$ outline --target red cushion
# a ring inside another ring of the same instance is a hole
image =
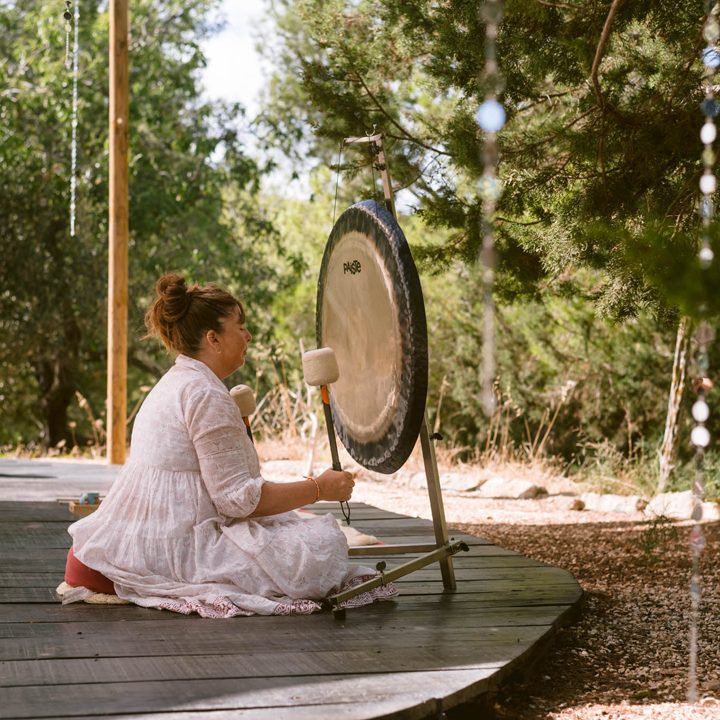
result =
[[[65,582],[74,587],[84,587],[96,593],[112,594],[116,594],[113,583],[101,573],[88,567],[76,558],[71,547],[68,553],[65,571]]]

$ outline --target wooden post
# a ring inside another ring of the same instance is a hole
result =
[[[110,463],[124,463],[126,450],[127,379],[128,256],[128,98],[129,94],[128,71],[128,0],[110,0],[109,7],[109,275],[108,298],[108,362],[107,407],[107,457]]]

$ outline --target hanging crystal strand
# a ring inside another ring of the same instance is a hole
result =
[[[496,41],[499,25],[503,16],[502,0],[486,0],[480,12],[486,30],[484,50],[485,61],[484,70],[485,97],[476,114],[476,121],[484,134],[483,155],[483,172],[478,189],[482,204],[480,227],[482,242],[480,257],[482,268],[483,298],[483,322],[481,378],[481,405],[486,416],[492,416],[496,407],[496,399],[493,385],[496,373],[495,356],[495,310],[493,291],[496,263],[496,255],[493,224],[496,205],[502,191],[501,183],[497,176],[498,153],[497,144],[497,132],[503,127],[505,120],[505,110],[496,98],[501,86],[496,57]]]
[[[706,544],[702,528],[702,504],[705,496],[704,481],[704,459],[705,449],[710,443],[710,434],[705,424],[709,416],[709,408],[706,401],[706,393],[712,388],[712,382],[707,376],[709,368],[708,348],[713,339],[713,330],[705,321],[699,325],[696,335],[697,348],[696,363],[697,376],[695,383],[697,398],[692,408],[692,415],[695,422],[691,435],[691,441],[695,448],[695,467],[693,485],[693,506],[691,518],[695,523],[690,534],[691,565],[690,596],[689,662],[688,701],[694,703],[698,700],[697,683],[697,656],[698,626],[700,615],[701,587],[700,570],[700,559]]]
[[[700,616],[701,588],[700,567],[701,556],[706,544],[702,528],[702,504],[705,496],[704,481],[704,462],[705,448],[710,444],[710,435],[705,425],[709,417],[709,408],[706,401],[706,393],[712,388],[712,381],[708,378],[709,366],[708,348],[713,339],[713,329],[703,320],[699,325],[696,335],[697,351],[695,363],[697,375],[695,386],[697,398],[692,408],[692,415],[695,422],[691,435],[691,441],[695,448],[695,468],[693,484],[693,504],[692,519],[694,523],[690,536],[690,546],[692,566],[690,585],[690,602],[688,702],[695,703],[698,699],[697,664],[698,650],[698,627]],[[718,12],[720,8],[714,0],[706,2],[707,16],[702,35],[707,43],[701,54],[704,67],[703,88],[706,96],[702,104],[705,121],[699,134],[703,147],[702,158],[704,170],[699,183],[702,196],[700,203],[700,214],[702,222],[698,259],[702,268],[707,268],[713,263],[714,253],[711,246],[710,227],[714,217],[714,198],[717,182],[714,172],[715,158],[713,146],[717,133],[714,117],[719,113],[713,83],[715,71],[720,65]]]
[[[70,50],[70,34],[72,30],[71,22],[72,16],[70,11],[71,5],[70,0],[65,0],[65,10],[63,14],[65,35],[65,60],[64,60],[66,69],[70,69],[71,65]]]
[[[71,143],[70,197],[70,234],[73,238],[76,233],[76,200],[77,178],[77,138],[78,116],[78,71],[79,49],[79,1],[76,1],[74,9],[74,29],[72,63],[72,113],[71,128],[72,132]]]

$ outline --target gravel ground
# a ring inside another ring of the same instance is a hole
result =
[[[610,514],[569,510],[571,498],[550,488],[550,496],[536,500],[482,500],[462,492],[444,491],[445,511],[451,526],[572,572],[586,592],[579,620],[560,631],[548,655],[525,677],[504,685],[494,708],[498,719],[598,720],[648,718],[660,720],[720,720],[720,570],[717,561],[720,544],[720,523],[705,524],[707,547],[703,555],[701,620],[699,630],[698,682],[700,701],[693,705],[687,704],[690,554],[688,546],[689,524],[649,518],[642,513]],[[426,492],[411,476],[382,479],[360,473],[353,499],[418,517],[431,517]]]
[[[697,681],[700,701],[690,706],[686,701],[688,686],[689,581],[691,564],[688,540],[690,523],[651,517],[643,513],[606,513],[571,510],[573,497],[588,489],[542,469],[510,466],[501,468],[441,468],[446,515],[451,527],[489,539],[494,543],[572,572],[586,592],[578,620],[559,631],[550,650],[524,677],[507,682],[496,699],[495,714],[498,720],[720,720],[720,568],[717,561],[720,548],[720,522],[704,524],[707,546],[702,557],[702,594]],[[432,518],[420,459],[415,452],[401,472],[391,476],[372,475],[343,456],[343,466],[357,472],[354,500],[412,516]],[[531,500],[483,499],[455,488],[477,484],[478,477],[499,476],[528,480],[547,489],[547,496]],[[307,471],[308,461],[288,462],[286,448],[280,448],[265,470],[267,479],[294,479]],[[316,461],[316,470],[327,466],[327,457]]]

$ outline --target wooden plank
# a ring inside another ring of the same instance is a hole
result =
[[[195,615],[189,616],[131,605],[102,606],[79,603],[62,606],[59,602],[50,604],[0,604],[0,622],[4,624],[84,623],[122,623],[132,621],[163,623],[199,623],[206,627],[216,623],[224,627],[227,622],[240,622],[240,620],[207,620]],[[498,611],[509,608],[514,612],[542,613],[555,611],[559,614],[568,608],[568,604],[538,603],[524,606],[513,600],[491,604],[486,599],[479,601],[469,596],[455,597],[449,594],[403,596],[401,601],[380,603],[355,609],[348,614],[348,622],[353,622],[355,618],[368,615],[393,618],[418,616],[423,612],[433,614],[462,611],[462,616]],[[294,618],[279,618],[254,616],[250,618],[243,618],[242,622],[258,622],[267,619],[277,622],[291,623]],[[329,613],[319,613],[314,615],[301,617],[303,622],[310,622],[310,618],[318,618],[325,625],[334,622]]]
[[[0,559],[0,572],[54,572],[63,575],[68,550],[61,548],[46,548],[41,551],[33,548],[19,548],[5,553]],[[492,546],[476,546],[468,553],[461,553],[454,557],[456,566],[469,567],[542,567],[546,564],[525,557],[521,555]],[[385,560],[388,565],[400,564],[416,556],[412,554],[364,558],[360,556],[353,558],[353,562],[374,568],[379,559]],[[434,566],[430,566],[429,573]]]
[[[280,717],[290,720],[365,720],[369,718],[386,718],[396,720],[426,720],[431,717],[439,717],[437,709],[440,700],[408,693],[378,700],[365,698],[363,702],[325,703],[318,705],[295,705],[280,708],[273,707],[225,710],[159,713],[154,712],[129,715],[82,716],[84,720],[106,720],[110,717],[115,720],[276,720]],[[69,720],[69,715],[52,720]]]
[[[435,543],[433,527],[429,521],[413,518],[381,518],[371,519],[359,519],[350,526],[364,533],[386,537],[400,537],[408,535],[424,535],[428,541]],[[467,535],[477,541],[482,539]],[[456,539],[461,533],[455,533]],[[484,544],[490,542],[483,540]]]
[[[352,622],[328,624],[328,614],[324,613],[294,618],[280,618],[269,616],[254,616],[242,620],[242,633],[263,638],[269,633],[345,633],[349,629],[366,632],[428,627],[471,627],[475,628],[528,625],[551,625],[567,610],[565,606],[502,608],[479,610],[468,609],[461,613],[437,613],[436,609],[416,606],[411,613],[401,612],[390,615],[386,612],[370,612],[380,605],[353,612]],[[189,616],[182,625],[174,622],[175,618],[184,618],[174,613],[157,612],[151,617],[146,615],[139,618],[126,617],[119,620],[106,620],[98,619],[53,621],[11,622],[0,623],[0,638],[7,639],[35,638],[62,639],[70,642],[89,637],[93,639],[104,636],[110,643],[116,638],[124,639],[137,634],[146,639],[167,638],[180,634],[187,638],[223,636],[230,632],[241,632],[235,628],[229,631],[225,620],[211,621]],[[12,659],[8,644],[2,644],[0,656],[6,659]],[[231,621],[239,624],[240,619]]]
[[[69,512],[67,504],[51,502],[53,503],[42,502],[38,503],[28,502],[0,502],[0,522],[4,523],[12,521],[17,522],[65,521],[67,523],[72,522],[73,519]]]
[[[59,602],[59,598],[55,594],[54,589],[46,588],[0,588],[0,603],[16,603],[20,602],[29,603],[55,603]]]
[[[537,565],[518,565],[498,567],[469,567],[463,564],[458,566],[456,570],[456,578],[463,581],[478,580],[505,579],[520,581],[526,579],[548,579],[562,577],[566,577],[564,571],[552,567]],[[46,572],[32,572],[28,570],[24,572],[0,570],[0,587],[46,587],[54,589],[62,580],[63,573],[56,569]],[[432,581],[437,579],[439,572],[436,564],[418,570],[411,575],[403,577],[397,582],[406,582],[411,579],[417,581]],[[395,563],[388,563],[388,569],[392,568]]]
[[[30,547],[39,551],[43,551],[55,549],[64,549],[66,555],[71,543],[71,537],[66,533],[63,535],[39,532],[33,537],[20,536],[16,537],[7,537],[0,540],[0,545],[3,549],[3,552],[17,550],[26,549]]]
[[[54,532],[67,532],[67,528],[76,519],[72,518],[70,522],[66,520],[5,520],[0,528],[0,540],[6,536],[15,535],[19,533],[32,533],[33,531],[44,530],[49,533]]]
[[[61,498],[69,500],[79,496],[83,492],[101,492],[104,496],[111,486],[112,481],[107,479],[97,479],[91,476],[68,479],[46,479],[28,480],[20,478],[5,478],[0,484],[0,501],[22,501],[30,504],[49,501],[54,502]]]
[[[421,715],[392,714],[392,717],[428,717],[426,699],[460,694],[469,686],[476,690],[483,687],[496,668],[417,672],[395,672],[384,674],[305,676],[235,679],[195,680],[127,683],[90,684],[77,689],[72,686],[44,686],[9,688],[3,691],[3,708],[7,718],[70,717],[87,716],[89,709],[97,717],[121,713],[178,712],[181,718],[195,718],[197,712],[227,710],[233,713],[243,710],[249,713],[246,717],[255,717],[254,713],[261,708],[271,708],[276,717],[293,718],[296,707],[312,708],[315,716],[303,714],[300,718],[335,718],[340,706],[354,706],[362,709],[368,704],[397,701],[395,712],[423,705]],[[377,717],[371,711],[352,716],[360,718]]]
[[[266,645],[261,652],[255,647],[235,653],[223,653],[221,647],[210,654],[173,654],[174,644],[169,642],[168,655],[148,656],[143,655],[104,657],[98,652],[94,657],[5,661],[0,666],[0,688],[33,685],[110,683],[115,681],[132,682],[159,680],[232,678],[335,674],[340,667],[344,672],[356,674],[368,672],[419,671],[447,668],[496,667],[504,665],[537,641],[551,629],[547,626],[521,626],[513,628],[499,628],[491,637],[479,631],[477,639],[466,631],[459,630],[448,637],[443,633],[434,634],[431,639],[419,635],[408,638],[401,634],[391,637],[373,637],[371,642],[346,648],[333,642],[329,649],[319,634],[315,643],[299,643],[293,647],[292,637],[283,643]],[[184,647],[179,639],[177,647]]]
[[[351,525],[355,525],[359,521],[366,519],[393,520],[391,519],[406,519],[408,515],[403,515],[390,511],[360,504],[351,503]],[[332,503],[331,506],[320,508],[316,505],[307,506],[302,509],[320,516],[330,514],[345,524],[344,516],[340,508],[338,503]]]
[[[42,557],[34,558],[21,557],[5,558],[0,559],[0,572],[15,573],[53,573],[62,577],[64,572],[67,550],[59,548],[53,550],[58,552],[59,556],[55,559]]]
[[[509,598],[516,598],[521,596],[529,601],[551,598],[554,591],[558,594],[558,599],[551,604],[560,604],[566,602],[567,593],[580,592],[579,587],[569,574],[559,575],[554,578],[537,578],[530,576],[515,581],[511,578],[465,581],[452,594],[458,596],[466,595],[499,596],[506,592]],[[35,602],[46,603],[59,601],[54,591],[54,587],[1,587],[0,592],[0,603]],[[412,574],[399,579],[396,583],[402,594],[445,594],[440,577],[435,581],[425,581],[414,579],[416,575]],[[449,590],[446,594],[451,594]]]
[[[207,623],[212,621],[202,619],[196,616],[186,616],[170,612],[144,608],[133,605],[100,606],[83,603],[78,603],[62,606],[58,600],[54,602],[42,604],[12,603],[0,604],[0,622],[25,623],[58,622],[71,622],[96,621],[100,619],[107,621],[121,622],[125,620],[158,620],[178,622],[202,621]]]
[[[468,544],[469,550],[460,552],[453,557],[456,562],[460,562],[471,557],[504,556],[524,557],[520,553],[494,545],[481,543],[479,544]],[[402,558],[402,561],[414,557],[418,557],[421,553],[412,553],[404,554],[405,553],[395,556],[387,556],[388,559],[393,557]]]
[[[257,656],[259,647],[264,653],[278,655],[277,671],[281,674],[281,656],[292,656],[292,664],[299,653],[337,654],[339,646],[356,649],[370,644],[372,653],[387,653],[403,648],[414,649],[426,647],[430,637],[433,651],[445,651],[450,655],[459,643],[477,648],[491,648],[533,641],[549,629],[550,625],[512,625],[475,627],[470,623],[435,623],[428,617],[424,623],[393,626],[393,634],[385,633],[380,623],[349,622],[343,627],[321,632],[296,625],[283,631],[276,626],[270,633],[266,628],[227,630],[223,633],[182,633],[177,625],[174,633],[160,632],[144,634],[153,628],[145,625],[143,635],[133,637],[114,634],[77,634],[73,637],[4,639],[0,651],[0,685],[34,684],[34,679],[29,682],[21,681],[23,672],[28,679],[37,671],[36,681],[41,682],[53,661],[60,659],[134,658],[167,657],[169,665],[179,658],[245,655]],[[479,630],[474,637],[470,631],[474,629]]]
[[[384,538],[401,538],[411,537],[433,542],[432,527],[423,521],[417,521],[409,518],[404,520],[382,521],[375,520],[358,524],[356,528],[362,532]],[[4,545],[7,540],[11,541],[21,534],[25,537],[32,538],[56,540],[69,537],[67,530],[69,523],[48,521],[40,522],[16,522],[6,521],[0,528],[0,546]],[[484,539],[462,533],[456,533],[451,536],[458,540],[463,539],[471,546],[492,544]]]
[[[280,709],[276,707],[226,710],[194,711],[187,713],[182,712],[160,713],[155,712],[127,715],[82,716],[84,720],[156,720],[276,720],[280,717],[290,720],[367,720],[367,718],[402,720],[425,720],[436,715],[437,700],[423,698],[417,701],[417,705],[408,707],[405,703],[415,700],[401,696],[380,701],[368,700],[360,706],[353,703],[337,703],[314,706],[292,706]],[[69,720],[70,716],[64,716],[60,718],[53,717],[53,720]]]
[[[508,554],[488,555],[473,555],[463,553],[453,556],[455,567],[466,568],[517,568],[548,567],[544,563],[519,555]],[[414,557],[413,555],[400,556],[365,557],[359,556],[352,558],[353,564],[364,565],[374,567],[379,560],[384,560],[389,567],[406,562]],[[434,572],[434,564],[417,571],[429,574]],[[0,560],[0,570],[5,570],[4,563]],[[44,569],[47,571],[54,570],[54,567]],[[13,568],[8,568],[9,572],[17,569]],[[37,571],[43,571],[42,567]]]

